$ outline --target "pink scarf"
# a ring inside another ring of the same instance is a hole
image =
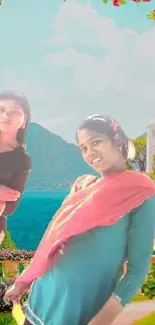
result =
[[[77,179],[73,186],[69,195],[64,201],[62,205],[55,215],[48,227],[29,267],[18,277],[15,283],[21,283],[30,284],[37,278],[43,275],[47,269],[50,257],[65,243],[72,237],[88,231],[95,227],[104,226],[111,226],[118,222],[124,215],[140,205],[155,194],[155,185],[150,179],[150,178],[141,173],[132,171],[124,171],[115,173],[100,179],[90,175],[86,175]]]

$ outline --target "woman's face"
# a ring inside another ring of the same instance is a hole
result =
[[[21,106],[13,100],[0,100],[0,131],[3,132],[15,132],[19,130],[20,128],[24,128],[26,123],[26,120],[24,112]]]
[[[85,129],[81,129],[78,133],[78,144],[81,150],[83,157],[87,164],[100,173],[103,174],[107,173],[107,172],[116,170],[120,168],[120,166],[124,164],[124,160],[122,154],[118,148],[114,146],[111,140],[104,135],[101,134],[90,130]]]

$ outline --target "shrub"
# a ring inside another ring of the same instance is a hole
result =
[[[152,264],[150,271],[148,274],[148,275],[143,285],[142,286],[142,291],[146,297],[147,297],[152,300],[155,296],[155,264]]]

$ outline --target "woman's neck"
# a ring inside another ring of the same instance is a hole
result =
[[[17,135],[16,133],[11,133],[11,134],[8,132],[1,132],[0,135],[0,149],[4,150],[5,152],[5,148],[7,151],[10,147],[10,149],[13,148],[17,147],[18,146]]]
[[[114,167],[108,170],[101,175],[106,176],[107,176],[114,173],[121,172],[125,171],[126,169],[126,168],[125,164],[120,166]]]

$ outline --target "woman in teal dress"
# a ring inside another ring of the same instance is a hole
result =
[[[118,123],[110,117],[99,115],[94,115],[87,118],[80,126],[77,131],[77,141],[85,161],[102,176],[98,179],[87,175],[77,179],[72,188],[70,194],[66,199],[50,224],[45,234],[30,266],[16,281],[14,286],[6,293],[5,300],[16,302],[23,293],[31,286],[28,300],[23,309],[26,318],[24,324],[43,325],[111,325],[116,318],[137,292],[146,277],[149,268],[155,232],[155,186],[148,177],[137,172],[125,171],[126,159],[132,159],[135,153],[133,146]],[[127,271],[123,275],[123,264],[127,261]]]

